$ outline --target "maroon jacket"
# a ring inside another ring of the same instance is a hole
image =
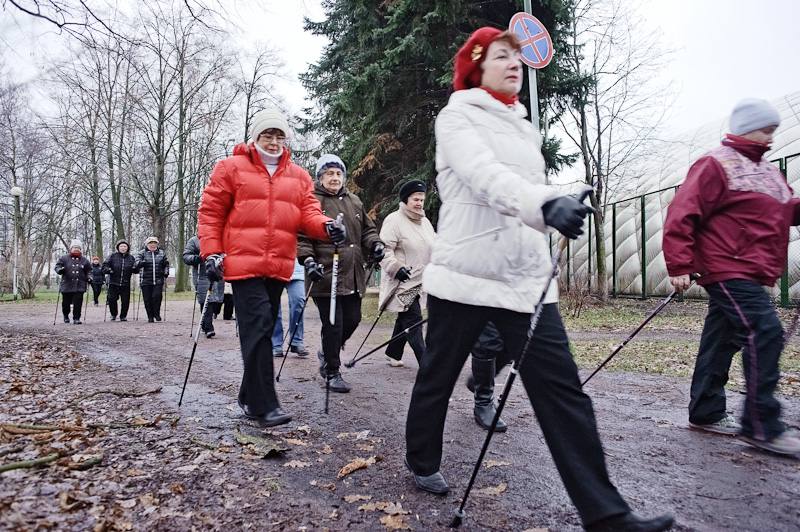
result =
[[[800,225],[800,199],[792,198],[792,190],[778,169],[763,158],[768,146],[729,134],[722,142],[721,146],[708,153],[693,164],[668,209],[663,234],[662,246],[669,276],[676,276],[693,273],[701,273],[698,284],[705,285],[730,279],[747,279],[771,287],[784,271],[787,255],[790,225]]]

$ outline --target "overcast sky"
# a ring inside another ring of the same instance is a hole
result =
[[[650,30],[661,31],[666,45],[676,50],[670,67],[664,74],[675,83],[676,101],[665,127],[673,131],[685,131],[727,115],[736,101],[747,96],[774,98],[800,89],[800,70],[797,66],[797,55],[800,50],[800,31],[797,24],[800,2],[793,0],[660,0],[643,0],[642,11]],[[296,78],[312,62],[316,61],[326,41],[304,32],[302,26],[304,15],[319,21],[323,15],[319,0],[290,0],[275,2],[248,0],[225,2],[228,18],[242,27],[237,40],[242,48],[254,48],[257,41],[267,41],[276,44],[285,62],[288,80],[279,86],[291,108],[295,113],[303,107],[306,94]],[[56,35],[50,27],[40,23],[20,22],[18,15],[0,11],[0,42],[6,62],[18,79],[34,79],[40,67],[59,54],[53,43],[68,37]]]

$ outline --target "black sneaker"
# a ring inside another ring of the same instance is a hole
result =
[[[352,389],[350,384],[345,381],[342,377],[341,373],[337,370],[336,372],[328,377],[329,381],[328,385],[331,392],[340,393],[349,393]]]
[[[154,323],[154,318],[148,318],[148,323]]]
[[[64,318],[64,323],[69,324],[70,322],[70,318],[66,316]]]
[[[117,317],[112,315],[110,319],[110,321],[116,321]],[[120,321],[125,321],[125,319],[124,318],[120,318]]]
[[[127,318],[125,317],[120,317],[120,320],[118,321],[125,322],[127,321]]]
[[[74,319],[73,322],[73,324],[78,325],[82,324],[82,321],[79,319]]]
[[[214,337],[215,335],[215,331],[212,330],[210,331],[205,332],[205,336],[209,339]]]
[[[160,322],[162,321],[162,319],[160,315],[156,315],[155,317],[155,321]]]
[[[274,348],[272,354],[274,358],[280,358],[284,356],[284,355],[283,351],[279,350],[274,350]]]

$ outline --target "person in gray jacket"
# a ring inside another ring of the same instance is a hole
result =
[[[80,240],[74,239],[70,245],[70,252],[59,259],[54,267],[54,271],[62,277],[59,288],[62,298],[62,311],[64,318],[64,323],[70,323],[69,314],[72,309],[73,324],[81,324],[81,316],[84,294],[87,289],[91,277],[92,267],[88,259],[82,255],[82,244]]]
[[[200,328],[207,338],[211,338],[215,336],[213,321],[212,303],[222,303],[224,298],[224,282],[215,282],[211,287],[204,267],[200,267],[202,261],[200,253],[200,244],[198,236],[194,235],[187,243],[183,251],[182,259],[185,264],[192,267],[192,277],[193,283],[196,293],[196,299],[202,314],[203,306],[208,296],[208,304],[206,308],[206,312],[201,315]]]

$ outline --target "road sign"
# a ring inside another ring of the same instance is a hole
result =
[[[509,26],[509,31],[513,32],[520,42],[521,48],[521,59],[527,65],[535,69],[540,69],[546,67],[551,61],[553,54],[553,45],[549,33],[543,24],[535,17],[529,13],[519,12],[514,15],[511,20]]]

